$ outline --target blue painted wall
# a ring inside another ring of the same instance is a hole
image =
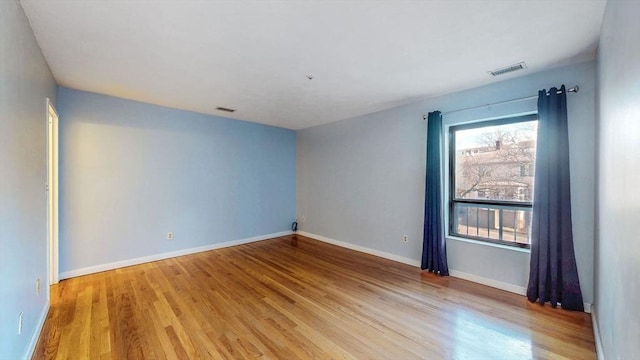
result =
[[[579,93],[568,95],[568,104],[574,241],[581,285],[585,302],[593,302],[593,276],[595,160],[595,62],[590,61],[517,77],[483,86],[445,95],[363,116],[298,131],[298,215],[306,219],[300,230],[408,260],[412,263],[419,263],[422,248],[426,154],[426,125],[422,115],[435,110],[448,111],[534,95],[540,89],[563,85],[580,87]],[[528,280],[529,252],[514,248],[500,247],[448,237],[447,242],[448,263],[451,274],[509,289],[516,292],[524,292]],[[480,108],[444,115],[444,126],[536,110],[536,99]],[[408,235],[409,242],[402,242],[403,235]]]
[[[58,109],[60,117],[60,273],[75,271],[89,267],[208,245],[287,231],[295,217],[296,133],[290,130],[179,110],[59,87],[58,92]],[[174,232],[175,240],[169,241],[166,237],[168,231]]]
[[[598,150],[597,193],[598,202],[596,220],[595,316],[600,337],[599,359],[638,359],[640,352],[640,188],[640,94],[640,1],[626,0],[608,0],[599,43],[597,76],[598,86],[597,106],[598,110],[598,127],[597,136]]]
[[[45,99],[49,97],[55,102],[56,84],[21,7],[17,1],[0,1],[0,279],[0,359],[20,359],[29,357],[48,308],[47,245],[47,229],[46,224],[47,200],[44,186],[47,178],[46,155]],[[18,335],[18,314],[23,311],[23,333]],[[41,294],[36,294],[36,278],[41,278]]]

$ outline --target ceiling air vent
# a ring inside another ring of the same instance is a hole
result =
[[[216,110],[232,113],[233,112],[235,112],[235,109],[226,108],[222,107],[217,107]]]
[[[516,71],[528,68],[524,62],[521,62],[516,64],[510,65],[506,67],[501,68],[488,72],[493,76],[497,76]]]

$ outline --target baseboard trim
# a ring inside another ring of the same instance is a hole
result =
[[[23,359],[27,360],[32,358],[40,335],[46,320],[50,306],[49,300],[47,301],[41,313],[33,333],[31,337],[28,349]]]
[[[292,234],[291,231],[280,232],[248,238],[213,244],[204,246],[191,248],[168,252],[147,256],[125,260],[109,263],[87,267],[60,273],[60,280],[111,270],[161,260],[207,251],[234,246],[260,241]]]
[[[591,309],[591,313],[592,323],[594,334],[595,343],[597,358],[599,360],[605,360],[604,351],[603,352],[601,337],[597,320],[596,311],[596,309],[592,304]]]
[[[350,249],[410,265],[420,267],[420,262],[412,259],[389,253],[337,240],[323,236],[302,231],[298,234],[311,238],[328,243]],[[451,269],[449,269],[450,276],[478,283],[518,294],[522,295],[526,295],[526,289],[523,287],[471,274]]]
[[[449,269],[450,276],[470,281],[502,290],[514,293],[521,295],[526,295],[526,288],[521,286],[516,285],[500,281],[484,277],[477,275],[464,272],[453,269]]]
[[[474,282],[491,287],[525,296],[526,296],[526,287],[524,287],[480,276],[473,274],[463,272],[452,269],[449,269],[450,276]],[[584,302],[584,313],[592,313],[592,304]]]
[[[366,247],[345,242],[319,235],[299,230],[298,234],[324,242],[345,248],[365,253],[398,262],[418,267],[421,266],[420,261],[390,253],[373,249]],[[521,295],[526,296],[526,287],[503,282],[473,274],[467,273],[453,269],[449,269],[450,276],[466,280],[510,292]],[[584,312],[588,313],[592,313],[592,304],[588,303],[584,303]]]
[[[327,243],[372,255],[413,266],[420,267],[420,261],[408,258],[394,254],[386,252],[373,249],[366,247],[345,242],[337,240],[323,236],[302,231],[299,231],[298,234],[307,237]]]

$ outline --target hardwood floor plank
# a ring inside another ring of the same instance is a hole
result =
[[[525,297],[451,277],[438,277],[410,266],[298,236],[288,236],[109,271],[66,280],[52,287],[50,309],[33,358],[42,359],[436,359],[596,359],[590,315],[528,303]]]

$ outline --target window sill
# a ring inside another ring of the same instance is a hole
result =
[[[487,242],[476,240],[464,238],[452,236],[446,236],[446,240],[452,240],[470,243],[485,246],[504,249],[518,252],[531,253],[530,249],[512,246],[498,244]]]

